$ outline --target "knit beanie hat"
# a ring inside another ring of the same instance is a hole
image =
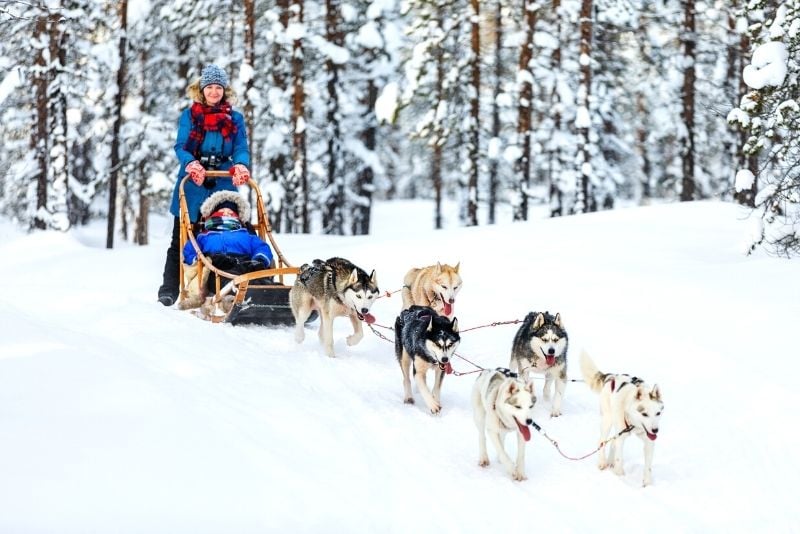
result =
[[[201,91],[207,86],[213,84],[218,84],[224,88],[228,88],[229,81],[226,72],[221,68],[213,64],[208,64],[202,71],[200,81],[200,87]]]
[[[229,208],[236,212],[241,220],[249,222],[250,214],[249,202],[238,192],[229,190],[216,191],[201,204],[200,211],[203,218],[207,218],[217,211],[224,208]]]
[[[213,213],[227,208],[234,212],[238,215],[239,210],[239,206],[235,203],[230,201],[224,201],[216,206],[213,210]]]

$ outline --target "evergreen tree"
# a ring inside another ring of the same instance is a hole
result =
[[[729,114],[727,121],[750,134],[744,148],[745,154],[758,155],[760,190],[754,200],[755,210],[761,217],[761,224],[752,248],[760,245],[777,254],[789,256],[800,254],[800,137],[800,114],[798,81],[800,77],[800,65],[794,60],[800,53],[800,34],[796,31],[800,22],[800,0],[788,0],[775,7],[770,1],[750,1],[743,9],[743,15],[747,17],[749,34],[752,45],[752,61],[743,71],[743,80],[751,89],[742,99],[739,107]],[[756,176],[748,169],[740,169],[737,174],[736,189],[742,191],[752,187]]]

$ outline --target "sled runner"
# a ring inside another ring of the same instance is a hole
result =
[[[257,235],[271,246],[273,254],[273,263],[270,268],[242,274],[235,274],[216,267],[208,256],[202,253],[195,238],[195,230],[188,211],[184,188],[188,176],[181,181],[179,198],[181,227],[180,234],[180,302],[187,298],[184,275],[183,250],[186,243],[190,241],[198,256],[197,281],[203,280],[203,269],[210,270],[209,276],[215,275],[215,291],[206,302],[212,306],[210,310],[204,305],[205,317],[215,322],[225,322],[235,324],[294,325],[294,319],[289,303],[288,295],[292,285],[286,282],[285,277],[299,274],[299,268],[291,266],[285,258],[273,237],[270,223],[266,214],[260,189],[253,179],[247,183],[256,196],[254,204],[258,221],[253,225]],[[206,177],[216,179],[232,179],[227,171],[206,171]]]

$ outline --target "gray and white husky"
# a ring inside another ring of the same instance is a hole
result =
[[[417,387],[431,413],[436,415],[441,409],[440,393],[444,374],[452,372],[451,359],[460,341],[457,319],[438,315],[431,307],[414,305],[402,311],[395,321],[395,353],[403,374],[404,402],[411,405],[415,402],[412,395],[410,378],[412,365]],[[434,372],[434,385],[432,393],[428,387],[426,379],[427,373],[432,368]]]
[[[551,417],[561,416],[561,404],[566,383],[567,365],[568,335],[559,313],[553,315],[548,312],[531,312],[525,318],[514,338],[509,366],[512,371],[517,372],[523,380],[527,380],[531,372],[545,374],[545,383],[543,389],[543,398],[549,399],[553,382],[555,382],[555,392],[553,396],[551,411]]]
[[[333,318],[338,317],[348,317],[353,327],[353,334],[347,337],[347,344],[351,346],[357,344],[363,337],[362,320],[371,323],[376,319],[368,312],[379,295],[379,290],[374,269],[370,275],[346,259],[333,257],[325,261],[317,260],[310,264],[303,265],[289,294],[290,305],[296,322],[295,341],[300,344],[305,338],[304,324],[314,310],[319,311],[320,317],[319,338],[328,356],[334,357],[333,342]]]
[[[532,435],[529,426],[533,423],[532,414],[536,399],[532,382],[520,380],[516,374],[507,369],[499,368],[495,370],[482,370],[473,386],[472,399],[474,420],[479,432],[479,466],[484,467],[489,465],[486,443],[486,434],[488,433],[500,460],[514,480],[519,481],[526,480],[525,467],[525,445]],[[504,436],[509,432],[514,432],[517,437],[517,452],[516,463],[512,462],[503,445]]]
[[[601,372],[585,352],[581,353],[581,369],[585,381],[592,390],[600,393],[601,430],[600,439],[602,444],[611,437],[611,433],[620,434],[607,444],[609,449],[606,457],[605,447],[600,448],[598,466],[602,470],[611,465],[616,475],[623,475],[623,451],[624,441],[630,433],[637,435],[644,443],[644,464],[643,487],[652,483],[652,464],[654,445],[658,435],[660,419],[664,406],[658,385],[649,386],[642,379],[626,374],[614,374]]]

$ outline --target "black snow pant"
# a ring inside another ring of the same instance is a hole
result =
[[[170,245],[167,251],[166,259],[164,267],[162,284],[158,292],[159,297],[166,296],[170,296],[173,300],[177,300],[179,291],[180,261],[180,219],[175,217]]]

